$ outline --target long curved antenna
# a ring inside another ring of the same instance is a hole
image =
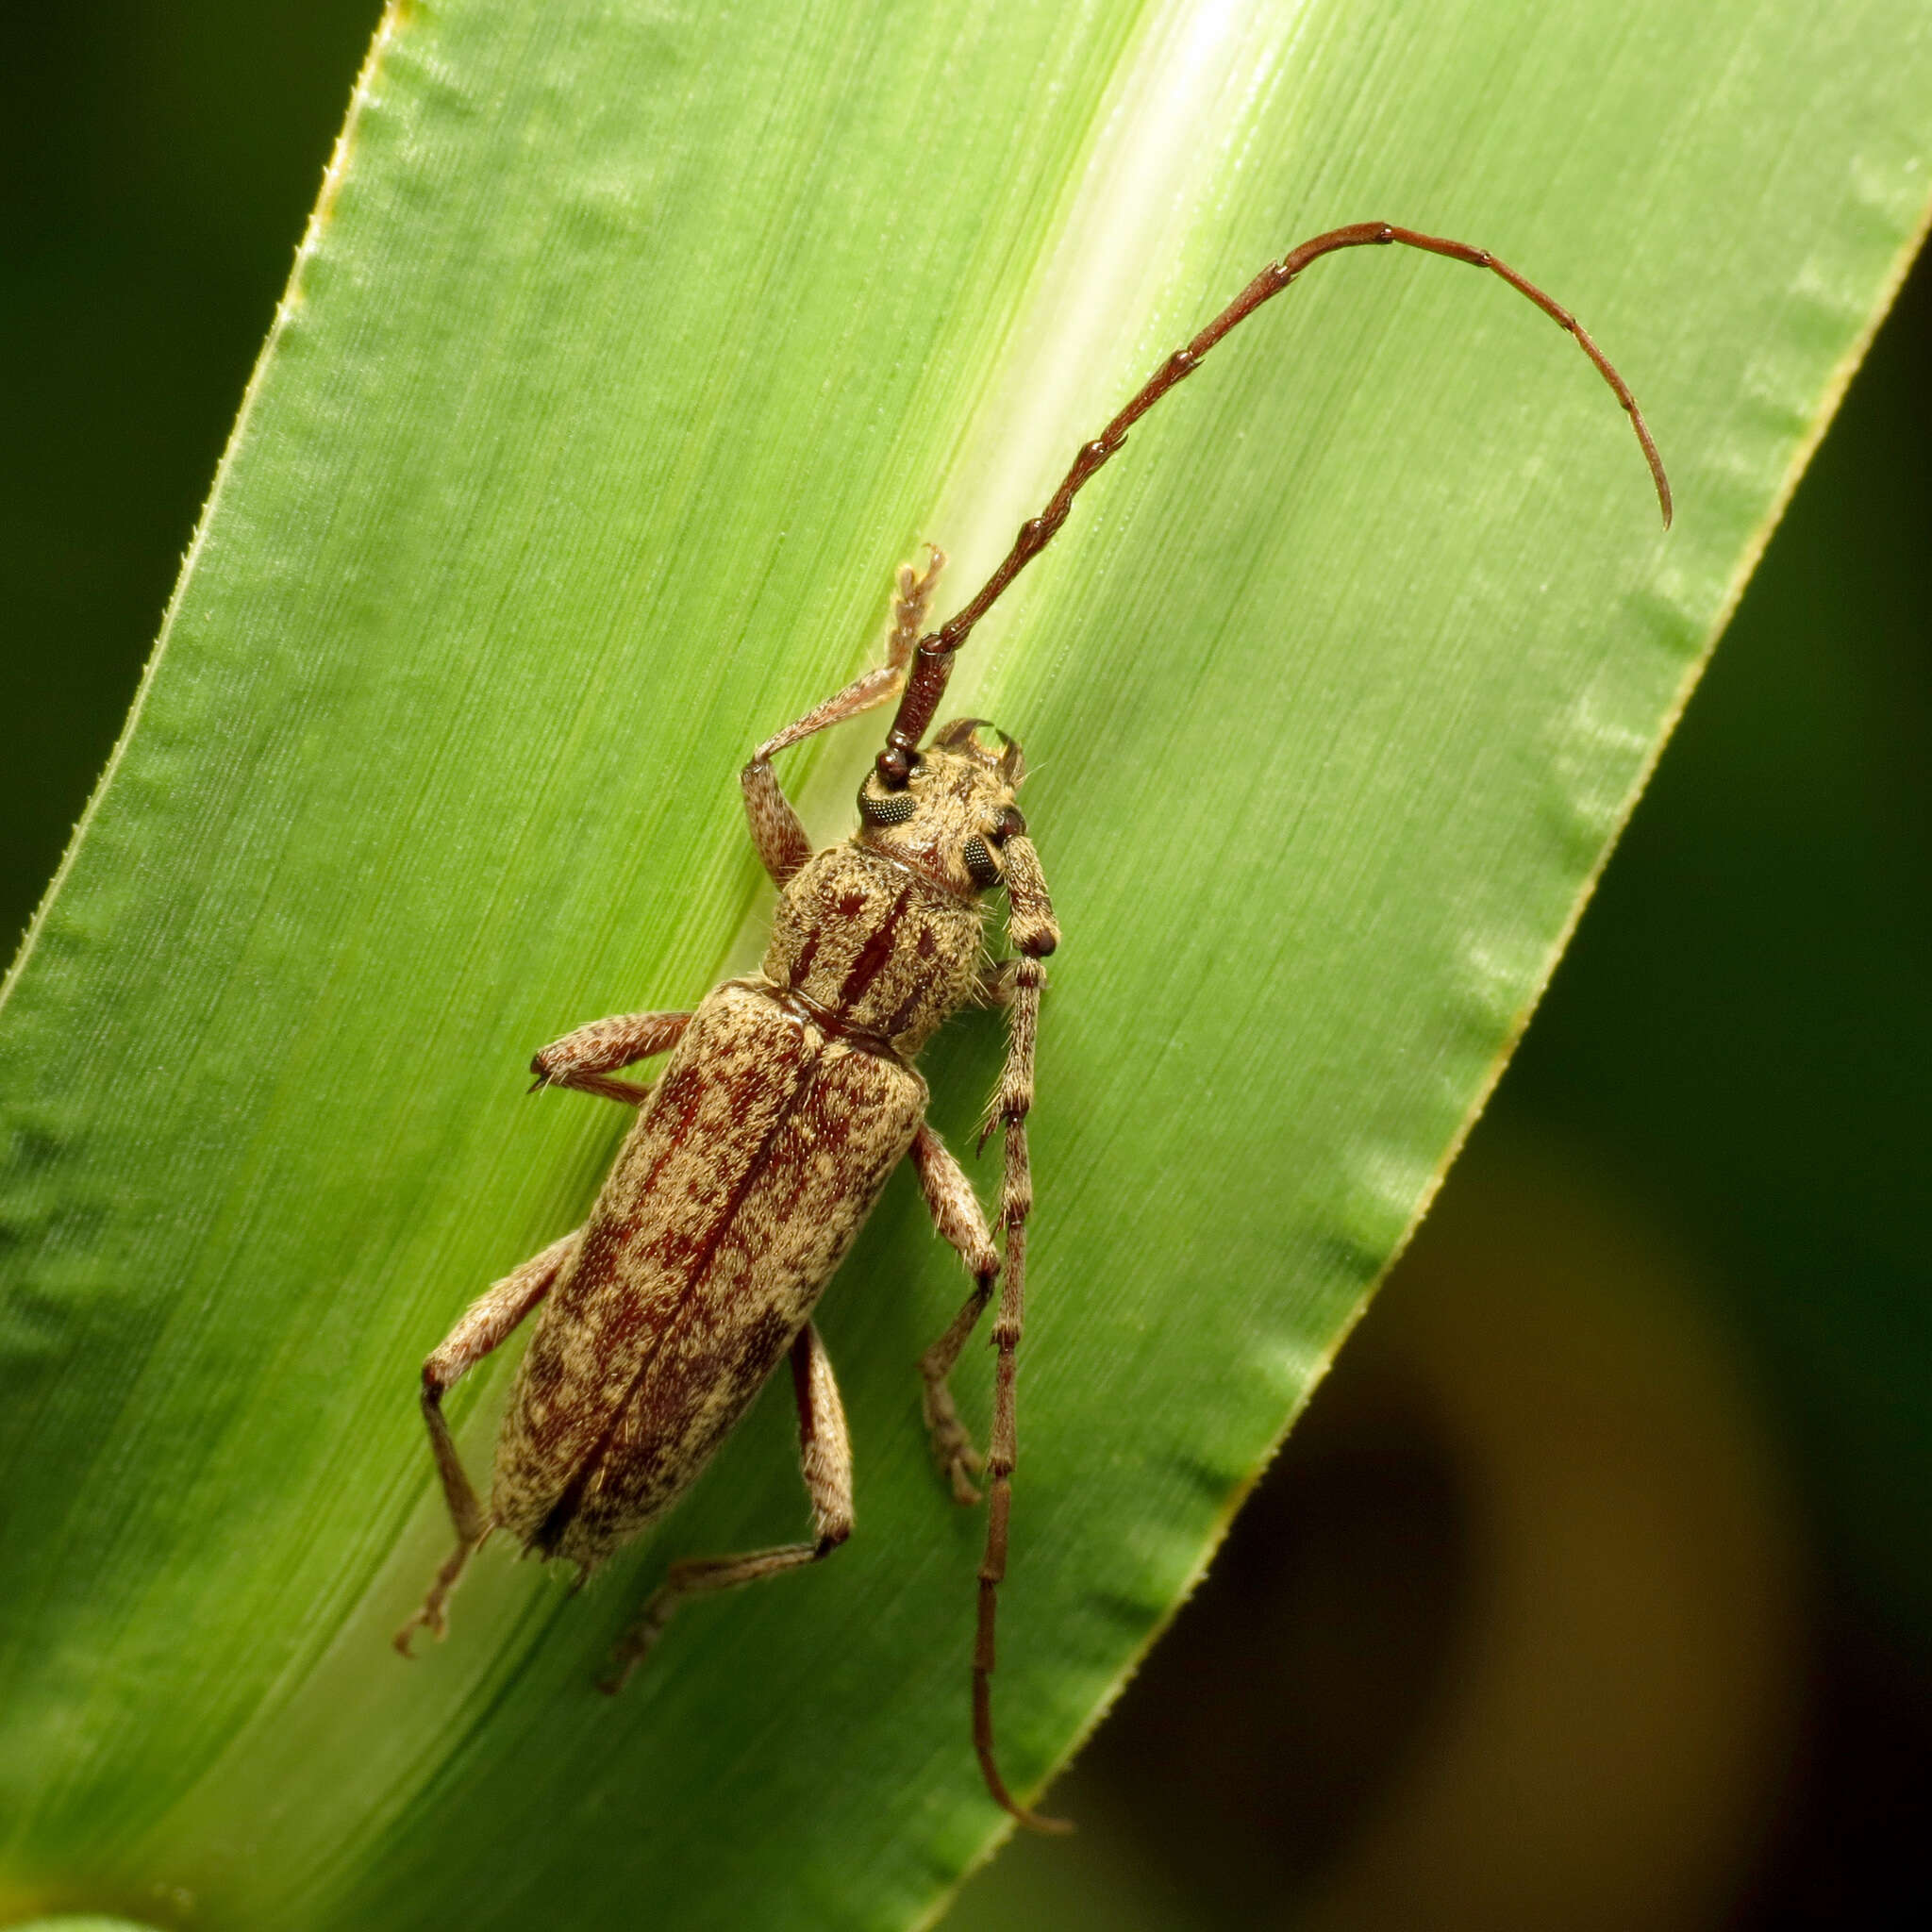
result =
[[[1076,494],[1123,445],[1129,428],[1171,390],[1193,372],[1207,353],[1260,305],[1288,288],[1307,267],[1324,255],[1351,247],[1400,244],[1492,271],[1573,336],[1627,412],[1652,475],[1667,529],[1673,518],[1672,494],[1662,460],[1633,393],[1609,360],[1574,315],[1538,287],[1485,249],[1375,221],[1338,227],[1303,242],[1259,272],[1234,300],[1184,346],[1174,352],[1094,439],[1081,446],[1070,470],[1041,514],[1024,524],[1008,555],[972,600],[939,630],[923,637],[877,766],[884,783],[895,788],[904,784],[948,681],[953,657],[983,616],[1063,525]]]

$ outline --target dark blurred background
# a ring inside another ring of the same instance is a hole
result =
[[[1932,1924],[1932,1313],[1925,1118],[1932,1062],[1932,636],[1924,597],[1932,514],[1932,275],[1922,265],[1874,345],[1631,826],[1527,1040],[1424,1229],[1240,1519],[1213,1571],[1056,1796],[1084,1825],[1072,1842],[1021,1842],[966,1888],[950,1927],[1206,1928],[1241,1925],[1769,1928]],[[280,288],[378,9],[372,0],[108,0],[10,15],[0,118],[0,278],[9,459],[0,481],[0,707],[11,734],[0,782],[0,926],[24,927],[120,725]]]

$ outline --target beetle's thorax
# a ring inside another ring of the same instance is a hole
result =
[[[776,909],[763,974],[777,986],[803,998],[829,1028],[889,1042],[902,1054],[913,1055],[947,1017],[972,999],[982,946],[982,909],[976,898],[949,891],[921,873],[856,841],[816,854],[787,884]]]
[[[974,999],[982,961],[984,915],[980,893],[1001,877],[994,853],[1013,806],[1013,782],[999,758],[956,733],[960,749],[928,748],[908,787],[889,796],[872,776],[860,797],[861,827],[850,843],[817,854],[788,883],[779,902],[763,973],[777,986],[799,996],[836,1029],[890,1041],[902,1053],[913,1054],[948,1016]]]

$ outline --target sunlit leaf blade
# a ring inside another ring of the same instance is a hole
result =
[[[974,646],[955,696],[1024,738],[1037,771],[1026,794],[1067,934],[1046,1015],[1018,1516],[998,1692],[1009,1774],[1029,1790],[1092,1720],[1179,1593],[1412,1221],[1516,1034],[1633,793],[1924,221],[1932,43],[1907,0],[1806,15],[1731,4],[1449,10],[1398,20],[1360,4],[1110,9],[756,7],[708,19],[632,5],[476,5],[399,8],[380,37],[127,739],[8,991],[0,1060],[10,1126],[0,1744],[11,1908],[111,1907],[217,1925],[903,1924],[925,1912],[997,1828],[966,1747],[965,1663],[980,1523],[946,1503],[925,1462],[909,1365],[961,1291],[901,1178],[824,1307],[859,1457],[859,1536],[824,1572],[689,1612],[618,1707],[591,1690],[596,1660],[670,1555],[789,1539],[802,1521],[786,1403],[775,1391],[673,1522],[582,1598],[492,1549],[461,1593],[449,1643],[409,1670],[386,1646],[448,1541],[410,1395],[415,1365],[473,1292],[579,1216],[622,1124],[591,1100],[520,1091],[532,1047],[601,1013],[685,1003],[755,954],[766,903],[731,776],[752,744],[868,658],[895,561],[941,541],[965,591],[1124,393],[1271,254],[1333,222],[1383,216],[1491,245],[1577,309],[1643,396],[1678,488],[1667,538],[1619,411],[1570,343],[1504,288],[1449,264],[1385,254],[1324,262],[1153,416]],[[963,1143],[999,1055],[991,1017],[965,1022],[928,1057],[940,1125]],[[864,741],[792,760],[816,827],[838,832]],[[497,1363],[452,1404],[479,1469],[507,1381]]]

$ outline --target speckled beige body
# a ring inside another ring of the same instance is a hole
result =
[[[725,1438],[798,1334],[922,1123],[927,1088],[915,1070],[838,1040],[751,982],[718,989],[699,1008],[611,1169],[574,1255],[548,1297],[522,1366],[499,1442],[491,1513],[524,1544],[591,1568],[676,1499]]]

